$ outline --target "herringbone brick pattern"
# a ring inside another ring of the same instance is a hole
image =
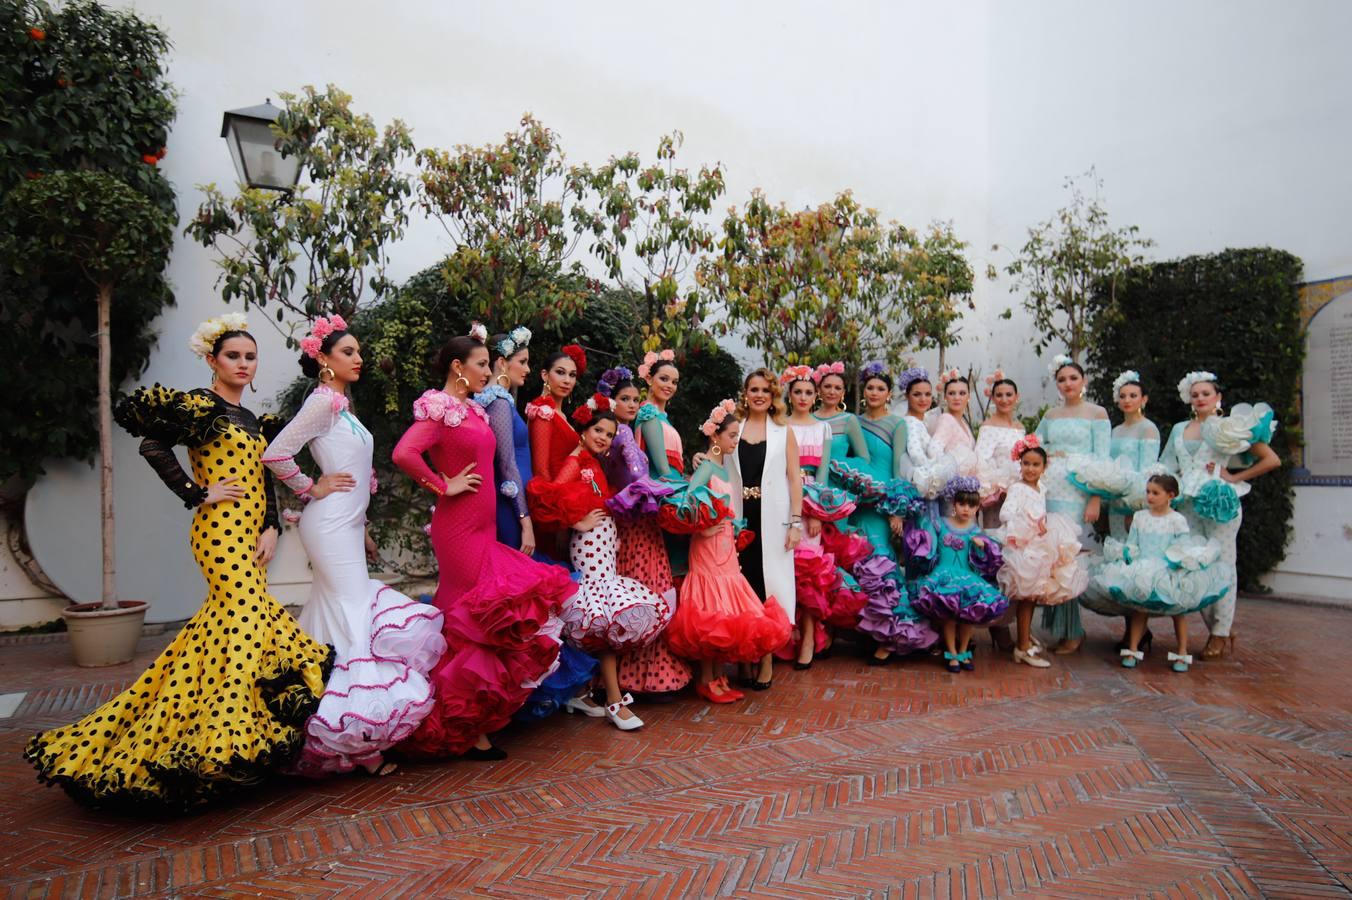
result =
[[[31,731],[72,720],[130,680],[168,638],[148,638],[135,664],[86,672],[65,664],[63,646],[47,644],[0,648],[0,693],[28,691],[13,717],[0,720],[0,784],[8,801],[0,812],[0,890],[19,897],[213,896],[602,897],[720,896],[829,897],[1320,897],[1352,894],[1352,615],[1332,610],[1246,600],[1239,616],[1244,635],[1236,658],[1196,665],[1187,676],[1168,672],[1160,646],[1140,669],[1128,673],[1111,656],[1108,624],[1090,617],[1091,640],[1081,654],[1040,673],[979,648],[977,673],[950,677],[929,657],[878,670],[844,654],[804,672],[777,669],[775,689],[730,707],[712,707],[693,698],[641,708],[648,727],[625,735],[601,721],[561,717],[503,733],[507,762],[409,765],[388,779],[354,777],[313,784],[282,780],[223,809],[175,822],[144,822],[90,813],[37,784],[18,754]]]

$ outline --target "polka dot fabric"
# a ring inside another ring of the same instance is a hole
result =
[[[302,744],[304,722],[316,708],[332,659],[331,649],[312,640],[267,592],[266,573],[252,561],[267,509],[261,456],[265,443],[252,416],[236,406],[237,413],[219,419],[207,442],[188,451],[195,480],[202,485],[235,476],[247,492],[241,500],[199,507],[191,528],[192,551],[208,583],[208,599],[161,655],[130,688],[74,724],[34,736],[24,754],[39,770],[39,780],[60,785],[76,799],[91,805],[140,811],[189,810],[256,783],[290,763]]]

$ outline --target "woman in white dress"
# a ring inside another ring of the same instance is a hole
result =
[[[360,346],[340,316],[315,320],[312,333],[302,341],[302,370],[320,381],[295,417],[269,445],[262,461],[277,478],[308,502],[298,529],[314,572],[310,596],[298,619],[308,634],[335,647],[335,665],[318,708],[306,725],[306,741],[295,767],[299,773],[316,777],[361,768],[373,774],[389,774],[395,767],[383,759],[383,752],[411,734],[434,705],[426,676],[446,649],[439,609],[413,600],[369,577],[367,561],[376,551],[366,531],[366,513],[375,485],[372,435],[351,412],[347,388],[361,376]],[[324,474],[315,480],[304,474],[293,458],[306,446]]]

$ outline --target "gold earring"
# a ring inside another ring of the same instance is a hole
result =
[[[498,375],[496,378],[497,382],[505,389],[510,389],[510,378],[504,373]]]
[[[330,382],[336,378],[336,373],[328,365],[324,365],[318,372],[318,380],[322,383],[326,383]],[[327,373],[327,377],[325,377],[325,373]]]
[[[464,390],[468,393],[469,391],[470,383],[468,379],[462,375],[458,377],[454,383],[459,388],[463,383]]]
[[[716,457],[721,455],[722,451],[719,446],[715,445],[710,449],[710,455]]]

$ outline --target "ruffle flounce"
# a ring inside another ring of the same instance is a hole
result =
[[[690,659],[711,659],[721,662],[754,662],[788,643],[792,633],[792,627],[782,607],[773,597],[762,604],[742,578],[730,578],[691,571],[681,586],[677,611],[665,633],[666,642],[676,655]]]
[[[644,476],[634,481],[616,493],[605,502],[605,506],[615,518],[632,521],[657,515],[664,501],[676,491],[678,484],[655,480]]]
[[[537,477],[527,483],[527,501],[532,521],[554,529],[568,530],[593,510],[605,508],[605,499],[590,484],[579,481],[555,482]]]
[[[312,778],[344,773],[363,767],[372,770],[380,765],[384,752],[409,736],[435,704],[426,676],[446,650],[442,613],[436,607],[411,599],[376,580],[371,580],[371,640],[360,657],[338,659],[328,680],[318,708],[306,723],[306,740],[293,771]]]
[[[857,502],[854,497],[847,492],[830,486],[813,482],[806,482],[803,487],[803,515],[824,522],[836,522],[849,517],[856,510]]]
[[[216,429],[220,413],[211,398],[190,392],[185,392],[155,384],[149,387],[142,387],[118,402],[113,411],[113,416],[118,425],[134,437],[151,438],[170,444],[189,446],[199,446],[205,443]]]
[[[658,513],[658,523],[663,530],[675,534],[691,535],[700,533],[720,523],[734,518],[734,512],[728,495],[716,492],[705,486],[690,486],[684,483],[675,486],[674,492],[664,498]]]
[[[462,755],[482,736],[504,727],[537,686],[557,667],[560,642],[552,632],[560,625],[552,613],[567,603],[578,588],[563,568],[529,561],[496,542],[488,547],[478,584],[444,610],[447,653],[430,674],[436,705],[413,735],[398,746],[401,753],[420,759]]]
[[[999,587],[1005,595],[1012,599],[1030,601],[1045,605],[1055,605],[1069,601],[1083,593],[1088,583],[1088,573],[1078,557],[1081,547],[1075,526],[1064,516],[1053,513],[1045,516],[1046,534],[1038,534],[1038,520],[1026,515],[1018,517],[1007,526],[1003,548],[1004,563],[997,576]]]
[[[824,551],[833,554],[838,566],[848,571],[852,571],[855,565],[873,555],[875,551],[871,542],[860,532],[850,529],[842,529],[832,523],[823,524],[820,540]]]
[[[861,590],[869,597],[859,617],[858,630],[875,640],[879,646],[893,653],[902,654],[929,647],[937,641],[938,635],[929,624],[912,606],[903,585],[898,581],[896,563],[884,557],[876,555],[854,566],[854,575]]]
[[[983,508],[993,506],[1002,500],[1009,487],[1020,479],[1018,463],[1005,458],[979,460],[976,474],[980,484],[979,494]]]
[[[1274,411],[1266,402],[1255,404],[1238,404],[1231,408],[1229,415],[1210,417],[1201,424],[1201,437],[1215,450],[1226,457],[1246,453],[1254,443],[1269,443],[1278,427]]]
[[[1196,535],[1184,535],[1167,548],[1165,558],[1153,557],[1136,561],[1121,559],[1105,562],[1094,574],[1095,585],[1121,608],[1163,616],[1184,615],[1207,607],[1219,601],[1229,590],[1232,572],[1230,566],[1220,561],[1221,547],[1217,541]]]
[[[945,619],[980,625],[995,621],[1004,614],[1009,604],[1008,598],[977,575],[952,571],[940,571],[917,581],[913,591],[913,606],[918,613],[933,619]]]
[[[1139,476],[1124,458],[1108,459],[1086,455],[1076,455],[1066,459],[1066,478],[1074,486],[1084,493],[1110,500],[1128,496]]]

